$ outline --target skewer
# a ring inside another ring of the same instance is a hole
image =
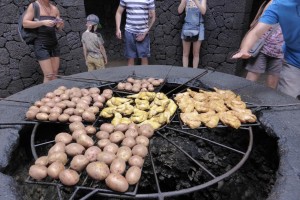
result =
[[[173,68],[175,66],[171,66],[166,75],[164,79],[165,81],[168,77],[170,72]]]
[[[292,106],[296,106],[300,105],[300,103],[287,104],[275,105],[257,105],[249,103],[247,104],[249,104],[249,108],[258,107],[271,107],[269,108],[274,107],[285,107]]]
[[[4,98],[0,98],[0,101],[8,101],[21,103],[25,103],[32,104],[32,102],[23,101],[17,100],[8,99]]]
[[[174,91],[178,89],[184,85],[185,85],[190,82],[196,79],[200,78],[208,73],[208,72],[207,68],[205,71],[191,79],[182,84],[171,90],[167,93],[165,94],[168,95]]]
[[[26,122],[0,122],[0,126],[4,126],[17,125],[34,125],[38,123],[36,122],[28,122],[24,121]]]
[[[66,80],[77,81],[84,82],[89,81],[104,82],[115,83],[119,81],[100,80],[100,79],[85,78],[81,78],[71,77],[59,75],[55,75],[55,77]]]

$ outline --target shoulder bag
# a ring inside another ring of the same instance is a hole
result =
[[[252,47],[249,51],[249,53],[250,53],[252,57],[256,57],[257,56],[264,45],[265,42],[268,37],[274,33],[277,29],[279,25],[280,24],[277,24],[273,26],[271,31],[269,31],[268,35],[265,37],[263,37],[258,40],[257,41]]]
[[[37,28],[32,28],[34,29],[28,28],[24,28],[23,25],[23,20],[24,16],[27,11],[27,9],[21,16],[19,19],[18,24],[18,32],[22,42],[24,42],[29,45],[35,44],[34,43],[34,41],[37,37]],[[33,1],[34,15],[34,21],[39,21],[40,16],[40,12],[38,3],[34,2]]]

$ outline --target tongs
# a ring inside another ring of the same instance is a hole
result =
[[[253,112],[257,112],[263,110],[268,110],[274,108],[286,107],[295,106],[300,106],[300,103],[283,104],[277,105],[258,105],[250,103],[246,103],[248,104],[247,107],[248,108],[253,110]]]
[[[21,103],[34,104],[32,102],[24,101],[10,99],[2,98],[0,98],[0,101],[7,101]]]
[[[194,80],[198,79],[202,77],[208,73],[209,71],[207,68],[206,70],[193,78],[180,85],[166,93],[167,96],[171,93],[177,90],[187,84],[193,81]]]
[[[86,82],[97,82],[104,83],[102,82],[109,83],[115,83],[119,81],[102,80],[101,79],[85,78],[72,77],[60,75],[56,75],[54,76],[60,79],[73,81]]]

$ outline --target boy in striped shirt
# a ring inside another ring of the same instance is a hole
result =
[[[128,66],[134,65],[134,58],[141,58],[141,65],[148,65],[148,57],[150,57],[150,39],[148,33],[155,21],[155,7],[154,0],[121,0],[115,17],[116,21],[116,35],[118,39],[122,39],[122,33],[120,29],[122,14],[126,9],[126,16],[125,35],[124,33],[125,41],[125,55],[128,60]]]

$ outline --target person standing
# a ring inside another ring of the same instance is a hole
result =
[[[101,34],[96,35],[98,34],[95,33],[98,27],[99,22],[99,18],[95,15],[91,14],[87,16],[87,24],[86,22],[87,29],[82,35],[82,37],[83,51],[87,67],[88,67],[88,71],[90,71],[98,69],[103,69],[107,63],[107,57],[105,49],[103,45],[104,43]]]
[[[121,0],[115,16],[116,24],[116,36],[118,39],[122,39],[122,33],[120,29],[121,24],[122,14],[126,8],[126,21],[124,38],[125,40],[125,56],[128,60],[128,66],[134,65],[135,58],[141,58],[141,65],[148,65],[148,59],[150,56],[150,42],[149,31],[153,25],[155,21],[155,5],[154,0]]]
[[[256,57],[251,57],[248,61],[246,67],[247,73],[246,78],[247,80],[256,81],[259,79],[260,75],[266,72],[267,74],[266,85],[271,88],[276,89],[278,84],[279,76],[282,69],[283,53],[282,48],[284,41],[281,29],[279,25],[277,24],[261,37],[265,39],[264,44]],[[269,1],[264,10],[270,5],[272,1]],[[256,16],[259,17],[261,16]]]
[[[183,48],[183,52],[182,59],[183,67],[188,67],[189,61],[189,57],[191,44],[193,44],[193,68],[198,68],[201,43],[204,39],[204,23],[203,16],[206,12],[207,8],[207,1],[205,0],[181,0],[181,4],[180,2],[178,9],[178,13],[180,14],[185,10],[186,15],[185,17],[185,21],[182,30],[181,36]]]
[[[299,22],[300,20],[300,0],[274,0],[265,11],[260,19],[258,24],[247,34],[242,43],[239,52],[232,56],[233,59],[247,59],[251,57],[249,51],[256,41],[275,24],[279,23],[282,30],[283,35],[285,43],[283,47],[284,57],[284,61],[283,68],[280,74],[279,83],[277,89],[282,92],[295,98],[300,94],[300,28]]]
[[[43,78],[43,83],[47,83],[47,82],[55,79],[58,72],[60,61],[60,50],[58,42],[56,35],[56,30],[61,30],[64,26],[64,22],[60,17],[60,13],[58,9],[55,5],[51,4],[49,0],[37,0],[36,2],[38,3],[40,11],[40,17],[39,21],[33,21],[34,15],[34,10],[32,2],[28,7],[23,19],[23,27],[26,28],[37,29],[37,37],[34,42],[34,52],[36,57],[43,72],[44,80]]]

